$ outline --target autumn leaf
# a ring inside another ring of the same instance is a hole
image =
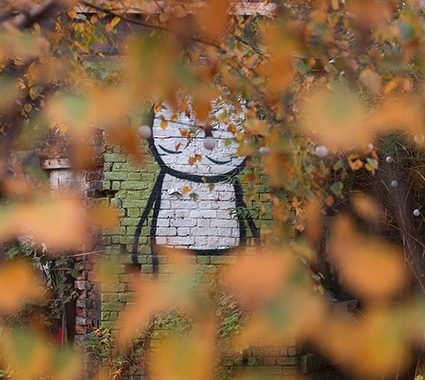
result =
[[[14,262],[10,261],[0,266],[0,314],[10,314],[18,311],[19,308],[25,303],[31,301],[36,301],[41,300],[44,294],[43,286],[41,286],[40,279],[34,268],[30,264],[22,262]]]
[[[377,221],[382,216],[382,212],[376,200],[373,199],[365,194],[359,192],[353,194],[351,200],[354,210],[362,217],[367,221]]]
[[[163,119],[162,121],[161,119],[160,126],[162,129],[166,129],[168,125],[168,122],[167,121]]]
[[[114,17],[111,21],[110,23],[111,27],[112,28],[113,28],[118,25],[121,21],[121,18],[119,17]]]
[[[213,40],[223,38],[227,26],[229,22],[229,10],[230,4],[228,0],[218,0],[214,1],[208,1],[203,4],[203,6],[199,7],[197,11],[195,11],[195,16],[197,20],[200,27],[208,37]]]
[[[363,167],[363,163],[359,158],[358,154],[350,154],[349,158],[348,156],[348,161],[350,168],[354,171],[356,171]]]
[[[180,129],[180,135],[185,138],[189,137],[189,130],[185,129]]]
[[[330,257],[340,271],[342,282],[353,292],[366,299],[376,300],[390,297],[401,291],[406,283],[406,274],[403,262],[403,254],[400,249],[390,244],[376,239],[365,237],[356,231],[351,221],[346,217],[340,217],[333,223],[332,236],[330,247]]]
[[[192,166],[198,162],[202,160],[202,156],[197,154],[193,155],[195,156],[190,156],[188,159],[188,163]]]
[[[156,344],[150,353],[149,364],[150,371],[154,379],[175,380],[191,380],[206,379],[210,378],[213,363],[215,343],[213,334],[209,333],[207,326],[204,326],[205,330],[203,334],[198,334],[192,333],[186,336],[177,336],[164,339]]]

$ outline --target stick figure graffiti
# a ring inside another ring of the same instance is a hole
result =
[[[150,237],[153,267],[155,273],[158,269],[158,260],[157,251],[160,246],[183,249],[187,249],[198,255],[224,255],[231,249],[246,243],[248,228],[255,240],[259,237],[259,231],[251,217],[242,218],[239,213],[234,213],[235,209],[245,207],[242,188],[236,176],[245,166],[245,158],[236,156],[237,144],[233,134],[225,123],[215,123],[208,132],[195,126],[196,120],[183,114],[176,115],[169,109],[163,109],[156,114],[152,113],[151,124],[152,132],[148,142],[150,150],[161,168],[135,232],[132,253],[133,265],[138,263],[139,241],[142,228],[152,210]],[[208,136],[214,138],[214,146],[212,150],[204,141]],[[218,106],[214,112],[226,112]]]

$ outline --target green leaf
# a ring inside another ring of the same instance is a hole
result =
[[[330,189],[335,195],[340,196],[343,188],[343,183],[339,181],[334,183],[333,183],[330,188]]]

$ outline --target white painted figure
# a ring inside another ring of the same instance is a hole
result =
[[[248,228],[254,238],[259,238],[259,232],[251,217],[241,218],[240,213],[236,213],[234,209],[245,207],[242,191],[237,175],[244,166],[245,158],[237,155],[237,144],[228,124],[239,125],[242,121],[240,115],[230,110],[224,104],[215,104],[213,121],[206,131],[196,124],[196,118],[180,113],[176,116],[170,108],[164,108],[152,117],[152,134],[149,140],[150,149],[161,169],[145,209],[136,230],[133,248],[133,263],[137,265],[139,237],[143,226],[152,210],[152,220],[150,232],[154,270],[158,267],[156,252],[158,246],[187,249],[198,255],[223,255],[229,250],[245,243]],[[221,112],[226,112],[231,115],[228,123],[217,122]]]

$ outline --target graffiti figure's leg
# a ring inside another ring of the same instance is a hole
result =
[[[159,261],[157,253],[156,241],[155,239],[156,235],[157,221],[159,213],[161,206],[161,198],[163,178],[164,176],[163,174],[161,182],[161,186],[158,191],[159,196],[157,201],[155,203],[153,213],[151,226],[150,230],[151,248],[151,252],[153,271],[155,277],[158,273]]]
[[[243,196],[243,191],[238,179],[236,177],[234,180],[235,200],[236,208],[239,209],[243,207],[244,207]],[[237,212],[239,231],[240,245],[242,246],[246,245],[246,227],[244,219],[241,216],[239,212]]]
[[[139,222],[136,228],[134,236],[134,240],[132,250],[132,263],[135,265],[139,265],[138,261],[139,249],[139,242],[141,231],[144,225],[147,220],[149,214],[153,207],[156,209],[160,203],[162,185],[164,176],[164,172],[160,172],[156,181],[144,210],[142,214]],[[150,235],[151,242],[154,237],[152,234],[152,227],[151,230],[151,237]],[[155,228],[156,226],[156,220],[155,222]]]
[[[256,246],[260,244],[259,237],[260,239],[260,232],[258,228],[250,215],[249,212],[244,221],[238,213],[239,226],[240,230],[240,237],[241,245],[245,245],[247,240],[246,233],[246,227],[245,222],[246,222],[250,230]],[[247,208],[246,204],[243,199],[243,192],[242,188],[238,179],[235,179],[234,185],[235,191],[236,208]]]

